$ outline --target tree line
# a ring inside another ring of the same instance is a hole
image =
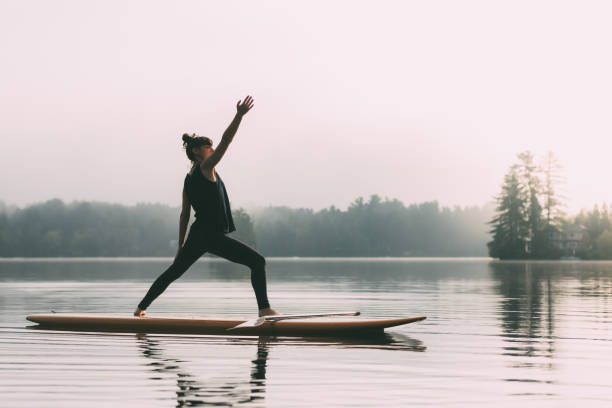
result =
[[[517,154],[517,162],[511,165],[504,178],[500,194],[496,198],[497,204],[494,216],[489,222],[492,239],[487,245],[491,257],[503,259],[557,259],[568,256],[586,259],[612,259],[612,218],[605,203],[600,208],[596,204],[592,211],[582,210],[578,215],[571,217],[563,212],[565,197],[558,192],[564,179],[561,173],[562,167],[553,153],[549,151],[538,163],[530,150]]]
[[[442,207],[435,201],[405,206],[402,202],[396,199],[382,199],[377,195],[372,195],[367,202],[362,196],[353,201],[344,212],[333,206],[316,212],[310,209],[294,209],[286,207],[269,207],[255,215],[255,231],[258,243],[264,253],[274,256],[404,256],[413,257],[444,256],[486,256],[485,244],[487,235],[485,223],[492,210],[488,207]]]
[[[608,205],[604,202],[601,207],[597,205],[590,211],[583,210],[571,220],[572,224],[580,226],[582,230],[582,236],[581,249],[577,255],[584,259],[612,259],[612,214]]]
[[[442,207],[436,201],[405,205],[401,201],[372,195],[366,201],[362,196],[353,201],[345,211],[333,206],[317,211],[311,209],[270,206],[250,214],[241,208],[232,211],[237,230],[231,235],[256,248],[266,256],[411,256],[486,256],[487,229],[486,224],[492,213],[491,207]],[[141,204],[129,206],[99,202],[79,202],[65,203],[58,198],[22,208],[8,207],[0,202],[0,257],[171,256],[175,255],[180,208],[157,204]]]

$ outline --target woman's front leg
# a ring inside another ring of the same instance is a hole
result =
[[[267,295],[266,273],[265,269],[266,263],[265,258],[255,250],[244,243],[238,240],[225,235],[219,235],[210,246],[209,252],[233,262],[244,265],[249,267],[251,271],[251,281],[257,300],[259,316],[280,314],[270,307],[269,301]]]

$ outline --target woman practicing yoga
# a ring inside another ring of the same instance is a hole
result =
[[[256,251],[245,244],[226,235],[235,229],[226,189],[220,175],[215,171],[215,167],[224,155],[236,133],[243,116],[253,107],[253,98],[249,95],[242,101],[238,101],[236,114],[223,136],[216,150],[212,148],[212,140],[206,137],[184,134],[182,137],[187,156],[194,164],[185,178],[182,197],[182,208],[179,225],[179,247],[172,265],[157,278],[134,312],[135,316],[144,317],[147,308],[172,282],[178,278],[200,257],[207,251],[216,255],[249,267],[251,271],[251,281],[257,301],[260,316],[279,314],[270,307],[267,295],[265,269],[265,258]],[[186,242],[185,237],[192,206],[195,211],[196,221],[192,224]]]

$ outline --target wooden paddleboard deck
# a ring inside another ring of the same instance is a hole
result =
[[[166,315],[162,314],[143,317],[136,317],[130,314],[85,314],[52,313],[27,315],[26,319],[39,324],[43,328],[63,330],[75,330],[148,333],[204,334],[247,335],[292,335],[303,336],[314,335],[318,336],[335,335],[357,335],[381,333],[387,328],[424,320],[426,316],[388,319],[379,319],[323,317],[264,322],[261,326],[227,330],[249,320],[237,317],[189,316]]]

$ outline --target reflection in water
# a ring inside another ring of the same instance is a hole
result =
[[[300,338],[298,343],[305,344],[309,342],[318,342],[322,345],[331,346],[338,348],[349,348],[353,349],[357,348],[387,350],[398,350],[424,352],[426,348],[421,341],[399,333],[388,333],[384,332],[379,334],[364,338],[356,337],[352,338],[350,337],[334,339],[332,338]],[[290,341],[292,340],[285,340],[283,344]]]
[[[149,363],[155,373],[169,373],[176,374],[177,386],[177,407],[210,405],[221,406],[231,406],[263,399],[265,391],[266,368],[268,355],[268,338],[263,336],[258,338],[256,358],[252,362],[251,377],[250,381],[239,380],[214,384],[214,383],[205,384],[181,367],[182,360],[165,356],[159,339],[155,339],[146,334],[141,333],[136,335],[143,355],[153,361]],[[163,377],[155,376],[151,380],[163,380]]]
[[[257,359],[252,360],[251,377],[250,386],[251,384],[251,400],[260,399],[264,398],[265,389],[266,371],[269,349],[266,337],[262,336],[258,339]],[[257,396],[258,392],[262,394],[261,396]]]
[[[367,349],[390,350],[416,351],[421,352],[427,350],[422,341],[421,341],[396,332],[391,333],[383,332],[384,333],[374,334],[369,336],[339,337],[266,337],[268,345],[293,347],[306,346],[325,347],[339,349]],[[244,343],[253,341],[246,338],[237,337],[235,338],[227,338],[226,341]]]
[[[431,317],[422,323],[392,328],[386,335],[371,339],[349,339],[284,337],[261,339],[255,337],[152,334],[136,338],[134,334],[46,330],[23,319],[28,314],[46,312],[119,313],[133,310],[133,301],[164,261],[106,261],[0,262],[0,406],[14,407],[43,405],[67,408],[128,406],[132,407],[217,405],[250,406],[374,407],[445,406],[548,407],[565,406],[609,407],[612,403],[609,376],[612,352],[612,262],[399,261],[393,259],[376,261],[271,260],[271,280],[276,300],[285,312],[361,310],[365,316],[380,317],[401,314],[426,314]],[[253,312],[252,290],[242,271],[223,279],[220,262],[214,268],[203,261],[161,299],[157,309],[169,313],[203,315],[221,313],[239,316]]]
[[[497,288],[501,295],[501,311],[502,329],[504,333],[503,339],[507,344],[504,348],[504,355],[519,358],[513,359],[511,366],[517,368],[538,368],[550,371],[554,371],[555,343],[555,302],[553,296],[554,292],[551,274],[555,273],[541,264],[525,263],[491,263],[490,266],[493,276],[498,282]],[[513,381],[532,382],[537,380],[523,378],[519,379],[510,378],[505,381]],[[521,357],[530,357],[527,360]]]
[[[427,350],[421,341],[396,333],[391,334],[385,333],[371,337],[323,338],[261,336],[257,338],[257,350],[255,359],[251,360],[250,380],[237,379],[232,381],[214,382],[210,380],[206,384],[184,369],[181,364],[187,362],[179,359],[167,356],[163,347],[163,337],[155,337],[140,332],[136,337],[143,356],[151,360],[148,365],[155,374],[150,380],[166,380],[158,374],[171,374],[176,376],[178,390],[176,394],[177,400],[177,407],[210,405],[221,406],[230,406],[258,401],[265,399],[267,360],[271,346],[298,346],[303,345],[321,347],[350,348],[368,348],[373,349],[415,351],[421,352]],[[208,344],[254,344],[254,338],[235,337],[211,337],[201,337]]]

